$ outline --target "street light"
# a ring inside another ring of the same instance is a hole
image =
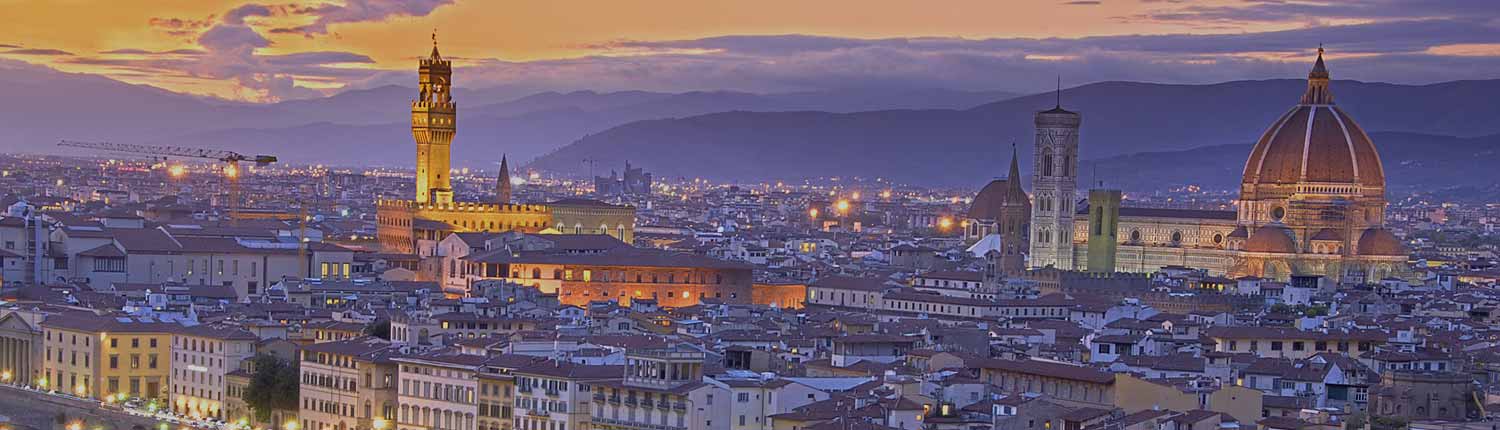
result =
[[[298,423],[294,420],[289,420],[283,424],[283,430],[298,430]]]
[[[6,370],[0,373],[0,381],[7,382],[11,382],[13,375],[10,370]]]

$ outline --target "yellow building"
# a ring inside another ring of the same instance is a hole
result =
[[[1215,351],[1228,353],[1251,354],[1264,358],[1308,359],[1317,354],[1335,352],[1356,359],[1373,351],[1376,346],[1384,343],[1388,338],[1383,332],[1371,330],[1341,330],[1311,331],[1280,327],[1236,327],[1222,326],[1207,329],[1203,334],[1215,342]]]
[[[44,334],[44,355],[42,376],[35,383],[40,386],[85,397],[102,399],[119,394],[132,398],[166,399],[170,368],[172,334],[181,327],[175,324],[137,320],[132,318],[100,316],[88,313],[70,313],[52,316],[42,323]]]
[[[634,208],[581,199],[569,199],[546,205],[510,204],[509,170],[503,168],[497,181],[496,198],[489,202],[455,202],[451,181],[451,145],[456,132],[457,105],[451,96],[451,63],[442,58],[435,44],[430,56],[419,63],[419,98],[411,104],[411,129],[416,145],[416,192],[413,200],[377,200],[377,235],[383,251],[389,253],[433,255],[431,251],[442,238],[452,232],[492,232],[511,231],[538,232],[551,227],[561,232],[596,233],[608,234],[628,243],[634,238]]]
[[[1256,422],[1261,418],[1263,393],[1256,389],[1233,385],[1201,387],[1164,379],[1145,379],[1129,374],[1115,374],[1115,407],[1123,409],[1125,413],[1133,413],[1145,410],[1168,410],[1182,412],[1196,410],[1206,410],[1229,414],[1242,423]]]

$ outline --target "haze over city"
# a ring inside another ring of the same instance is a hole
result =
[[[1494,429],[1500,401],[1500,177],[1500,9],[1490,1],[1161,0],[520,2],[459,0],[195,1],[0,1],[8,23],[0,34],[0,131],[0,430],[1315,430]]]

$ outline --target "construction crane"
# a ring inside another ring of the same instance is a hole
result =
[[[233,151],[169,146],[128,144],[101,142],[85,142],[66,140],[60,140],[59,146],[166,157],[196,158],[217,160],[225,164],[222,170],[224,177],[229,182],[229,210],[233,222],[233,210],[242,207],[239,185],[240,170],[238,165],[242,161],[254,162],[258,168],[278,161],[276,156],[265,155],[247,156]]]

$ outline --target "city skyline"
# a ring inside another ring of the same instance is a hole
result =
[[[11,2],[0,9],[33,17],[0,32],[0,76],[39,67],[94,75],[181,92],[234,100],[260,102],[320,97],[345,90],[400,83],[425,37],[434,31],[470,88],[508,87],[534,91],[583,89],[680,91],[725,89],[759,92],[786,92],[848,88],[938,88],[1039,93],[1060,75],[1071,85],[1106,80],[1200,83],[1293,76],[1320,42],[1348,69],[1346,79],[1407,83],[1490,78],[1484,73],[1500,64],[1499,14],[1484,1],[1261,2],[1051,1],[1011,2],[953,2],[932,6],[897,1],[859,6],[844,2],[795,3],[683,2],[645,8],[613,3],[562,6],[544,2],[502,3],[498,2],[357,0],[339,3],[188,2],[115,5],[81,10],[68,2]]]
[[[1485,430],[1500,416],[1500,177],[1492,166],[1500,151],[1500,18],[1490,1],[1310,0],[788,1],[512,2],[464,0],[340,0],[275,4],[238,1],[3,3],[17,25],[0,30],[0,116],[0,430]]]

